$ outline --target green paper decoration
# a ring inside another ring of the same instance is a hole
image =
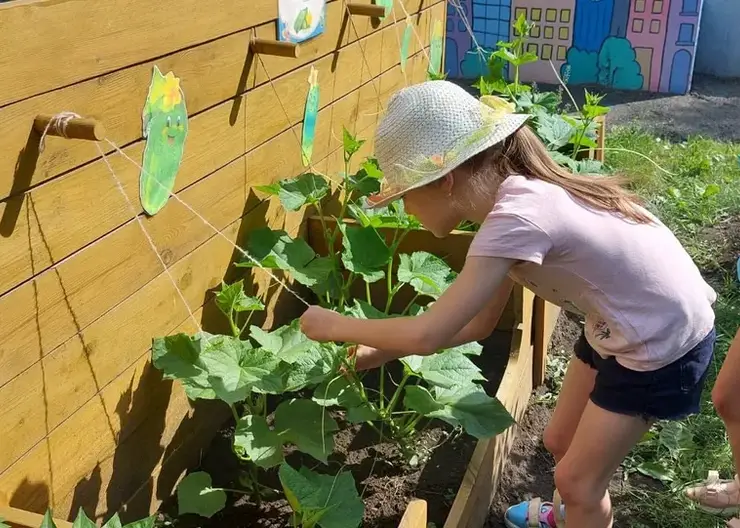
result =
[[[165,206],[174,187],[175,180],[183,155],[185,141],[188,131],[188,118],[184,93],[180,86],[180,80],[171,71],[164,75],[155,65],[142,117],[143,123],[143,135],[146,141],[140,177],[140,199],[142,207],[148,215],[154,215]]]
[[[400,61],[402,73],[406,73],[406,67],[409,54],[409,49],[411,42],[413,34],[413,24],[410,18],[407,16],[406,23],[403,35],[400,50]]]
[[[391,14],[393,7],[393,0],[376,0],[376,5],[384,6],[385,8],[385,13],[381,20],[383,20],[388,16]]]
[[[302,134],[302,159],[303,165],[307,167],[311,164],[314,142],[315,133],[320,94],[318,82],[318,71],[312,66],[309,78],[309,88],[306,102]]]
[[[432,75],[438,75],[441,73],[442,63],[443,40],[444,36],[443,33],[443,26],[441,20],[436,20],[432,28],[430,43],[430,52],[428,72]]]

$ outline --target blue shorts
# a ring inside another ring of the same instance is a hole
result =
[[[703,340],[681,358],[658,370],[645,372],[631,370],[618,363],[614,357],[603,358],[591,347],[583,334],[575,346],[576,357],[597,371],[594,388],[590,396],[591,401],[600,408],[619,414],[642,417],[649,421],[662,420],[678,420],[700,411],[701,398],[707,374],[713,357],[716,334],[714,328]]]

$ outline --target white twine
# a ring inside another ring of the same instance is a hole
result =
[[[66,112],[61,112],[52,117],[47,124],[41,136],[38,149],[39,153],[43,153],[45,146],[45,140],[51,127],[52,127],[63,137],[67,138],[67,126],[72,119],[78,118],[82,117],[73,112],[64,111]]]

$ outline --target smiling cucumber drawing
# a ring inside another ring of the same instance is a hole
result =
[[[140,177],[140,199],[142,207],[149,216],[154,215],[165,206],[174,187],[176,176],[182,160],[185,142],[188,131],[188,119],[184,94],[180,86],[180,80],[171,71],[164,75],[155,65],[145,107],[142,114],[143,124],[143,134],[146,141]]]

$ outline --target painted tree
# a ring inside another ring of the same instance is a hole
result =
[[[575,85],[597,83],[599,78],[598,59],[598,53],[581,50],[572,46],[568,51],[567,56],[567,62],[561,66],[561,76],[569,82]]]
[[[631,44],[626,38],[611,37],[606,39],[599,53],[598,60],[598,82],[603,85],[622,90],[638,90],[642,88],[644,81],[640,65],[636,60],[636,54]]]

